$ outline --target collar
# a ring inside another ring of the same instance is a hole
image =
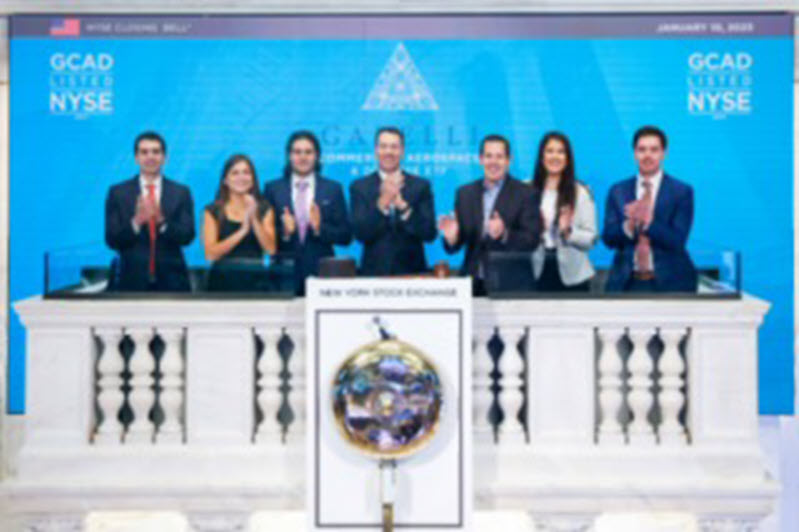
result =
[[[662,181],[664,173],[662,169],[661,169],[652,177],[648,180],[652,183],[653,189],[657,189]],[[636,187],[641,186],[645,178],[639,173],[638,173],[636,177]]]
[[[155,185],[156,189],[160,187],[163,181],[163,176],[160,174],[155,177],[152,181],[146,181],[143,176],[139,173],[138,180],[139,184],[141,188],[145,188],[147,185],[151,184]]]
[[[507,180],[508,176],[507,177],[507,173],[502,179],[495,183],[487,186],[487,180],[484,176],[481,182],[481,185],[484,192],[495,191],[493,192],[499,191]]]
[[[401,168],[398,168],[398,169],[395,174],[389,174],[385,173],[382,169],[378,169],[378,174],[380,178],[381,181],[383,181],[389,177],[398,176],[400,177],[400,182],[404,182],[404,178],[405,178],[404,174]]]
[[[296,187],[297,184],[301,181],[307,182],[310,187],[314,185],[316,177],[314,171],[308,175],[304,177],[302,177],[292,172],[291,179],[292,187]]]

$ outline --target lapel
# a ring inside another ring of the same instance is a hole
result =
[[[127,182],[124,188],[124,193],[123,200],[129,207],[131,212],[135,212],[136,204],[141,193],[139,185],[139,176],[137,175],[127,181]]]
[[[369,197],[373,197],[375,198],[379,197],[380,192],[381,180],[380,176],[378,172],[374,172],[370,177],[368,182],[369,188]]]
[[[169,218],[169,215],[172,214],[175,208],[177,199],[176,186],[164,176],[162,176],[162,185],[161,208],[164,218]]]
[[[283,205],[287,207],[293,212],[292,188],[292,181],[290,176],[284,178],[278,182],[276,189],[276,197],[275,199],[278,204],[280,212],[275,214],[282,214]]]
[[[414,203],[411,198],[415,198],[415,179],[410,175],[403,170],[401,170],[403,177],[403,185],[401,191],[402,197],[410,204]]]
[[[320,176],[314,176],[315,183],[314,181],[314,192],[312,201],[316,204],[321,207],[321,191],[322,185]]]
[[[476,213],[477,218],[476,223],[478,237],[482,238],[483,228],[483,205],[484,183],[482,177],[476,184],[474,188],[475,191],[472,198],[473,206],[472,212]]]
[[[628,180],[627,185],[622,188],[622,212],[625,205],[636,200],[637,175],[632,177],[632,178]]]
[[[505,220],[506,213],[509,213],[509,203],[513,198],[511,189],[513,185],[511,183],[513,179],[510,175],[507,175],[504,181],[497,197],[494,203],[494,210],[498,212],[503,217],[503,221],[508,225],[510,225],[510,220]]]
[[[658,191],[653,211],[653,219],[659,220],[663,220],[665,214],[666,206],[670,198],[666,196],[671,194],[671,184],[670,179],[664,172]]]

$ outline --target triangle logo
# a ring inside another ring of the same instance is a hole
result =
[[[374,84],[361,109],[372,111],[425,111],[438,110],[438,105],[403,43],[399,43]]]

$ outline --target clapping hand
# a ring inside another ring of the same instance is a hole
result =
[[[147,197],[140,195],[137,200],[135,213],[133,221],[136,225],[141,226],[148,223],[153,218],[157,224],[163,223],[164,218],[159,205],[156,201]]]
[[[281,215],[281,221],[283,228],[284,236],[287,238],[291,236],[296,230],[296,221],[294,217],[289,210],[288,207],[284,207],[283,212]]]
[[[309,222],[311,226],[313,231],[318,234],[320,230],[321,222],[321,212],[318,205],[315,201],[311,206],[309,216]]]
[[[495,209],[488,221],[487,226],[487,232],[490,238],[497,240],[501,239],[504,235],[506,230],[504,222]]]
[[[636,200],[625,205],[624,210],[625,216],[627,219],[627,223],[632,224],[632,227],[638,229],[651,223],[652,215],[646,203],[641,200]]]
[[[251,221],[257,221],[257,203],[254,197],[250,194],[246,194],[244,197],[245,213],[245,218],[251,219]]]
[[[439,217],[439,230],[442,232],[445,239],[449,245],[454,245],[458,238],[459,232],[459,225],[457,220],[454,215],[450,214],[448,215],[443,215]]]
[[[559,225],[558,229],[561,235],[568,235],[571,231],[573,220],[574,213],[573,208],[567,205],[565,205],[560,207],[559,211],[558,224]]]
[[[384,211],[389,209],[391,205],[395,204],[397,196],[399,195],[400,185],[395,180],[386,178],[382,181],[380,189],[380,195],[378,199],[378,207]]]

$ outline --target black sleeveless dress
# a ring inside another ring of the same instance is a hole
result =
[[[267,277],[267,271],[264,265],[264,252],[252,230],[225,256],[213,262],[208,273],[206,289],[210,291],[247,292],[269,290],[269,283]],[[224,216],[219,207],[213,204],[206,208],[219,224],[219,241],[223,240],[239,230],[241,222],[233,221]],[[259,207],[259,218],[262,218],[271,207],[267,204]]]

